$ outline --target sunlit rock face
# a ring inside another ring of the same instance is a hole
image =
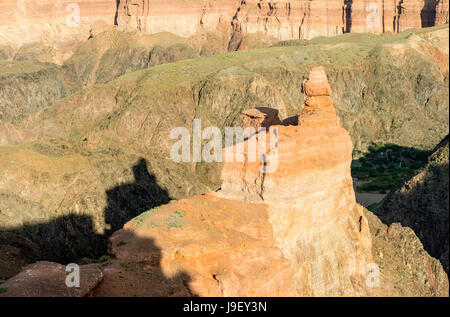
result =
[[[352,145],[348,133],[341,126],[330,98],[331,90],[324,69],[320,67],[312,70],[309,79],[302,84],[308,99],[314,100],[304,106],[301,115],[279,123],[276,112],[264,107],[244,112],[244,126],[259,131],[251,134],[248,139],[229,148],[235,156],[232,162],[225,161],[222,173],[223,185],[218,192],[180,200],[147,212],[129,222],[112,236],[109,251],[112,257],[122,261],[141,264],[160,271],[172,280],[181,281],[175,290],[166,292],[177,294],[184,292],[201,296],[367,296],[366,280],[367,266],[371,261],[371,239],[367,221],[360,206],[356,204],[350,173]],[[267,144],[260,150],[248,145],[256,139],[258,145]],[[268,134],[278,135],[277,139],[265,134],[261,127],[270,128]],[[253,161],[253,155],[264,154],[266,164],[258,157]],[[105,283],[112,280],[105,272]],[[124,295],[118,291],[108,295]]]
[[[348,133],[341,127],[329,95],[331,91],[322,67],[311,70],[310,79],[303,84],[308,95],[306,101],[311,100],[309,105],[305,105],[302,114],[298,118],[298,125],[288,126],[272,126],[269,132],[278,134],[278,150],[268,144],[266,148],[269,159],[266,168],[269,172],[264,174],[261,161],[251,162],[247,159],[253,155],[245,150],[251,147],[251,138],[245,142],[243,163],[237,162],[225,163],[222,174],[223,184],[217,196],[224,198],[255,203],[266,203],[269,207],[269,220],[272,225],[276,244],[290,263],[293,270],[297,294],[303,296],[331,296],[360,295],[364,294],[364,280],[366,266],[371,260],[371,241],[366,220],[362,213],[362,209],[355,201],[350,170],[352,146]],[[237,145],[233,151],[239,154]],[[253,138],[262,137],[256,134]],[[270,143],[268,136],[265,142]]]
[[[398,32],[410,28],[431,26],[448,22],[448,0],[410,0],[396,1],[374,0],[289,0],[272,1],[264,0],[198,0],[192,1],[170,0],[88,0],[76,1],[64,0],[48,1],[5,0],[0,2],[0,45],[20,45],[25,43],[40,42],[62,46],[74,41],[86,40],[91,34],[114,26],[124,31],[135,31],[147,33],[170,32],[185,37],[205,38],[209,32],[227,42],[229,50],[239,49],[246,34],[256,34],[276,40],[301,39],[309,39],[319,36],[331,36],[349,32]]]
[[[181,282],[171,290],[162,283],[158,283],[154,289],[142,290],[143,296],[168,296],[185,292],[185,295],[206,296],[296,296],[291,267],[275,244],[266,204],[252,204],[218,198],[209,194],[173,202],[159,209],[144,214],[126,224],[123,230],[118,231],[111,237],[110,253],[114,258],[129,263],[141,263],[148,272],[160,271],[166,278]],[[112,295],[123,296],[126,291],[123,287],[116,290]],[[145,276],[152,283],[155,275]],[[107,282],[112,278],[105,272]],[[111,290],[106,293],[111,296]]]
[[[318,36],[331,36],[348,32],[371,32],[375,33],[390,32],[398,32],[410,28],[427,27],[448,22],[448,0],[407,0],[401,1],[369,0],[293,0],[270,1],[264,0],[231,0],[219,1],[203,0],[184,2],[177,0],[161,1],[153,1],[121,0],[118,7],[118,21],[120,27],[127,30],[136,29],[147,32],[169,31],[186,36],[191,36],[200,30],[213,30],[220,26],[234,33],[261,33],[280,40],[293,39],[308,39]]]
[[[42,42],[49,44],[57,43],[62,46],[66,42],[87,40],[90,32],[94,26],[101,24],[109,25],[113,25],[116,8],[115,1],[107,0],[83,0],[79,1],[61,0],[52,1],[50,0],[30,1],[24,0],[8,0],[4,1],[0,1],[0,45],[20,45],[25,43]]]

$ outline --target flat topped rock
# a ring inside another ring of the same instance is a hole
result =
[[[243,113],[245,116],[249,116],[255,118],[265,118],[270,117],[270,118],[274,117],[278,115],[279,111],[276,109],[265,107],[257,107],[259,108],[255,108],[244,111]]]
[[[277,125],[282,124],[278,116],[278,110],[276,109],[264,107],[257,107],[259,108],[250,109],[243,112],[244,117],[243,120],[243,128],[252,127],[257,130],[260,128],[268,128],[273,125]]]

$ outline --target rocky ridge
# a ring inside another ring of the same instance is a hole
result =
[[[370,2],[359,0],[313,0],[283,0],[279,1],[257,0],[199,0],[191,1],[171,0],[167,1],[147,0],[142,1],[126,0],[117,1],[97,0],[72,2],[63,0],[54,1],[26,2],[21,0],[3,1],[0,5],[0,45],[19,47],[26,43],[41,42],[48,45],[58,52],[56,60],[63,60],[70,56],[72,49],[81,41],[89,38],[107,27],[115,27],[125,31],[136,31],[146,33],[170,32],[180,36],[192,38],[201,46],[207,47],[213,42],[224,49],[233,50],[258,46],[258,42],[270,43],[274,40],[309,39],[319,36],[333,36],[348,32],[397,33],[410,28],[426,27],[448,23],[448,0],[411,0],[395,1],[375,0]],[[79,13],[80,19],[74,18]]]
[[[449,176],[449,137],[447,136],[439,144],[430,156],[428,163],[422,170],[411,176],[386,196],[384,200],[371,208],[383,222],[388,224],[395,223],[401,223],[403,226],[411,228],[417,234],[428,253],[440,261],[448,273],[448,256],[449,200],[448,196],[449,190],[448,182]]]

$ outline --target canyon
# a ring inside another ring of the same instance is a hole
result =
[[[448,162],[449,152],[449,138],[447,135],[433,151],[429,158],[427,165],[417,173],[412,175],[401,184],[396,190],[389,193],[385,199],[378,204],[374,209],[376,213],[384,223],[392,223],[396,222],[414,229],[417,233],[423,243],[425,249],[434,257],[440,260],[447,273],[449,265],[448,228],[448,192],[449,166]]]
[[[434,148],[449,132],[449,53],[448,0],[432,1],[303,1],[123,0],[61,1],[0,1],[0,264],[1,296],[448,296],[448,233],[442,224],[448,223],[448,191],[440,174],[448,173],[448,144]],[[380,206],[364,208],[355,201],[351,165],[353,157],[375,145],[391,143],[424,151],[436,150],[424,170],[385,197]],[[268,133],[258,133],[229,148],[243,161],[219,163],[172,161],[170,131],[179,126],[192,132],[194,119],[201,119],[202,127],[266,127]],[[68,289],[62,285],[66,276],[64,264],[78,262],[84,277],[82,289]],[[266,138],[266,163],[248,161],[250,143]],[[381,285],[373,288],[368,280],[378,265]],[[271,135],[278,135],[277,148],[271,142]],[[411,195],[410,203],[404,205],[402,196]],[[425,200],[428,208],[420,212]]]
[[[373,142],[389,142],[430,151],[448,132],[448,49],[448,25],[388,36],[348,34],[314,41],[307,45],[300,43],[282,43],[271,48],[231,53],[220,56],[173,61],[172,57],[192,56],[186,43],[176,36],[128,35],[117,31],[100,33],[80,47],[62,66],[36,61],[36,55],[24,53],[24,60],[1,60],[0,79],[0,149],[0,217],[3,229],[11,235],[26,236],[30,243],[14,238],[15,244],[25,246],[33,258],[66,262],[86,258],[99,258],[105,251],[108,237],[131,219],[152,208],[170,201],[217,190],[220,186],[221,164],[179,164],[170,160],[170,130],[182,126],[192,130],[193,118],[201,119],[203,126],[230,127],[242,125],[242,113],[249,109],[263,107],[276,109],[282,119],[296,116],[307,100],[299,87],[314,66],[324,65],[333,91],[331,98],[342,126],[349,132],[354,150],[364,151]],[[52,254],[47,257],[41,256],[43,249]],[[149,63],[150,52],[153,57],[161,58]],[[168,52],[181,52],[178,56]]]
[[[190,39],[199,50],[212,50],[229,51],[266,46],[279,40],[306,39],[322,36],[333,36],[350,32],[369,32],[377,34],[388,32],[397,33],[412,28],[426,27],[448,23],[449,0],[343,0],[339,1],[319,0],[310,1],[302,0],[293,1],[243,0],[196,0],[192,1],[180,0],[159,1],[155,0],[108,0],[86,0],[74,2],[66,0],[46,1],[1,0],[0,5],[0,44],[17,48],[30,43],[41,42],[54,50],[56,60],[60,62],[66,60],[70,56],[77,44],[100,32],[112,27],[125,31],[153,34],[161,32],[168,32]]]
[[[109,257],[100,264],[82,265],[83,287],[71,291],[63,286],[66,275],[61,265],[45,262],[35,263],[2,285],[7,291],[0,296],[273,296],[394,296],[398,289],[404,290],[412,280],[400,281],[384,273],[381,285],[374,286],[367,281],[373,261],[372,240],[378,241],[382,226],[373,236],[366,215],[377,226],[377,218],[355,202],[350,169],[352,146],[350,136],[341,126],[330,97],[331,89],[323,68],[312,68],[309,78],[303,84],[307,97],[301,114],[283,121],[275,120],[266,131],[260,131],[246,139],[242,153],[238,143],[232,147],[232,154],[244,157],[243,161],[224,163],[222,174],[223,185],[219,191],[171,202],[142,213],[112,235],[108,248]],[[419,292],[435,296],[448,296],[448,279],[438,261],[423,253],[414,234],[406,239],[403,227],[396,225],[387,231],[402,236],[401,241],[411,247],[410,252],[422,252],[417,261],[406,260],[410,273],[421,277]],[[251,139],[265,138],[270,133],[278,133],[277,145],[269,144],[264,154],[270,156],[276,148],[279,153],[279,168],[272,173],[268,173],[261,161],[252,162],[246,158],[251,157]],[[395,263],[383,262],[383,273],[396,269],[403,259]],[[396,252],[389,245],[376,254]],[[390,236],[388,244],[397,241]]]

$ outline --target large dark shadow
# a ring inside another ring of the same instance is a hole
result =
[[[430,27],[435,26],[436,19],[437,5],[438,5],[440,0],[424,0],[424,5],[422,9],[420,14],[421,18],[421,27]]]
[[[72,262],[76,262],[83,258],[95,259],[106,253],[106,248],[108,239],[107,235],[96,234],[93,226],[93,222],[90,216],[70,214],[70,215],[58,217],[51,221],[37,224],[26,224],[21,227],[8,230],[0,230],[0,241],[6,244],[10,244],[21,250],[26,250],[32,261],[40,261],[44,260],[58,262],[65,264]]]
[[[144,212],[153,208],[167,203],[171,200],[166,190],[162,189],[158,184],[155,176],[149,173],[147,167],[147,163],[145,159],[141,159],[136,165],[132,167],[135,180],[131,183],[121,185],[106,191],[107,197],[107,206],[104,213],[106,223],[111,226],[110,231],[114,232],[122,228],[126,222]]]
[[[168,193],[158,185],[156,177],[148,172],[146,159],[140,159],[138,163],[132,167],[134,182],[120,185],[106,191],[107,203],[103,216],[106,224],[111,227],[100,235],[94,234],[93,222],[91,218],[84,215],[70,214],[57,218],[49,223],[35,224],[26,224],[21,227],[9,231],[9,233],[24,237],[36,245],[46,253],[50,255],[49,260],[66,263],[85,258],[95,259],[105,254],[109,237],[116,231],[122,228],[125,223],[146,211],[171,201]]]
[[[449,265],[448,253],[449,251],[449,209],[448,164],[441,164],[443,165],[434,166],[424,172],[423,182],[415,183],[413,188],[406,185],[402,190],[390,192],[379,205],[369,206],[369,210],[375,213],[380,219],[384,223],[388,226],[396,222],[401,223],[402,226],[411,228],[421,241],[425,250],[433,257],[440,260],[446,272],[448,273]]]
[[[12,246],[27,255],[30,262],[47,260],[64,264],[75,262],[79,263],[84,261],[91,262],[106,254],[110,236],[116,231],[122,228],[125,223],[144,212],[162,204],[169,202],[170,198],[166,190],[162,189],[157,183],[155,176],[149,173],[147,169],[147,163],[145,159],[141,159],[137,164],[132,167],[135,180],[131,183],[121,185],[107,191],[107,206],[104,212],[105,222],[112,227],[103,234],[99,234],[95,232],[91,216],[71,214],[59,217],[49,222],[37,224],[26,224],[20,227],[6,230],[0,230],[0,245]],[[151,263],[153,275],[159,283],[166,286],[183,284],[189,290],[187,286],[191,280],[187,274],[182,272],[173,278],[165,278],[160,268],[161,250],[149,239],[131,237],[147,250],[151,250],[153,255]],[[5,279],[12,276],[5,276],[6,272],[0,272],[0,278]]]
[[[109,269],[103,272],[104,277],[100,285],[93,292],[85,295],[114,297],[129,296],[150,296],[154,297],[181,296],[192,297],[197,295],[190,290],[191,276],[184,271],[180,271],[174,276],[169,277],[164,274],[161,267],[162,252],[160,248],[154,244],[153,239],[138,237],[128,230],[121,238],[137,247],[138,254],[144,258],[131,262],[119,254],[118,260],[114,261],[116,254],[109,254],[113,260],[100,261],[101,265]],[[93,223],[91,217],[72,215],[57,218],[52,222],[5,231],[0,231],[0,246],[5,244],[16,248],[27,255],[30,264],[39,261],[50,261],[65,264],[72,263],[85,264],[92,263],[92,261],[84,262],[80,257],[86,256],[90,257],[102,250],[106,254],[107,235],[96,234],[93,229]],[[59,290],[66,289],[62,285],[66,280],[51,280],[48,286],[41,286],[41,289],[34,289],[40,283],[33,279],[33,275],[29,275],[24,282],[19,277],[20,285],[12,279],[8,289],[10,293],[5,296],[67,296]],[[0,264],[0,279],[8,280],[19,274],[22,268],[11,269]],[[128,247],[121,241],[115,245],[115,250]],[[37,276],[41,276],[46,272],[39,272]],[[50,237],[53,233],[58,236]],[[72,258],[80,260],[68,260]]]
[[[411,228],[421,241],[425,250],[433,257],[440,260],[446,272],[448,273],[449,265],[448,255],[449,251],[449,166],[447,158],[440,161],[431,161],[424,168],[412,173],[386,196],[381,203],[367,207],[378,216],[382,222],[389,226],[393,223],[400,223],[402,226]],[[448,142],[448,136],[442,142]],[[444,143],[439,143],[438,148]]]

